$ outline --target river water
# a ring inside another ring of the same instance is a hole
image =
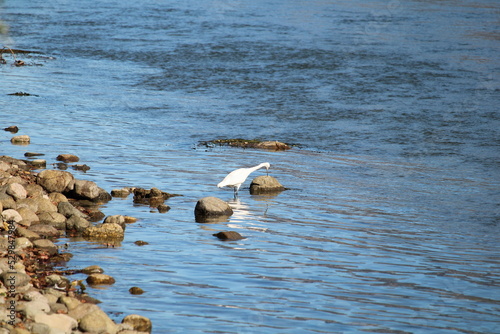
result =
[[[39,52],[16,56],[28,65],[15,68],[11,55],[3,54],[8,63],[0,66],[0,126],[17,125],[32,138],[29,146],[10,145],[10,132],[1,133],[0,153],[21,159],[26,151],[45,153],[50,167],[59,153],[73,153],[92,168],[87,173],[72,171],[77,178],[92,180],[108,191],[126,186],[153,187],[183,195],[166,201],[172,209],[164,215],[133,203],[131,198],[113,200],[101,208],[106,215],[123,214],[140,218],[128,227],[121,247],[107,248],[97,243],[69,240],[73,255],[69,269],[99,263],[118,283],[104,289],[88,289],[116,321],[133,312],[151,318],[155,333],[496,333],[500,331],[500,296],[500,124],[499,105],[500,4],[496,1],[345,1],[107,0],[91,1],[43,0],[1,0],[0,21],[10,32],[1,36],[3,46]],[[275,196],[251,196],[247,190],[251,178],[265,173],[257,170],[244,184],[236,201],[231,190],[219,189],[215,186],[232,169],[257,165],[265,160],[271,163],[270,173],[289,189]],[[215,224],[196,224],[193,212],[197,199],[212,195],[230,202],[236,212],[228,221]],[[297,145],[289,151],[279,152],[197,145],[201,142],[221,138],[277,140]],[[236,242],[221,242],[211,234],[225,230],[237,231],[247,238]],[[131,286],[139,286],[147,293],[134,297],[127,292]],[[146,240],[150,245],[136,247],[135,240]],[[32,96],[11,96],[16,92],[28,92]]]

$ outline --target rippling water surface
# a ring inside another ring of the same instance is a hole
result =
[[[184,195],[167,200],[172,209],[164,215],[132,203],[132,199],[114,199],[102,208],[106,215],[127,214],[140,219],[128,227],[121,247],[111,249],[94,242],[71,241],[71,269],[99,263],[118,283],[106,289],[90,289],[92,294],[103,301],[102,307],[117,321],[134,312],[152,318],[155,333],[499,333],[500,118],[499,113],[499,4],[495,1],[178,1],[114,1],[17,0],[1,2],[0,20],[10,29],[1,42],[6,46],[40,52],[17,56],[29,65],[14,68],[12,56],[3,54],[9,64],[0,66],[0,126],[17,125],[32,138],[29,146],[11,146],[9,132],[1,134],[0,153],[21,158],[26,151],[45,153],[50,164],[60,152],[77,154],[92,169],[86,173],[74,172],[77,178],[93,180],[108,191],[126,186],[154,187]],[[289,189],[275,196],[250,196],[247,180],[237,201],[230,190],[221,190],[215,186],[230,170],[269,161],[272,175]],[[298,145],[291,150],[279,152],[198,146],[198,141],[236,137],[278,140]],[[193,213],[197,199],[212,195],[228,201],[236,212],[227,221],[215,224],[196,224]],[[221,230],[236,230],[247,238],[236,242],[222,242],[211,235]],[[127,290],[136,285],[147,291],[143,296],[131,296]],[[146,240],[150,245],[136,247],[135,240]],[[6,95],[23,91],[33,96]]]

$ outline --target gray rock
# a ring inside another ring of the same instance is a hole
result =
[[[16,200],[21,199],[23,199],[27,197],[27,192],[23,185],[22,185],[18,183],[12,183],[7,186],[6,193],[11,196]]]
[[[104,224],[109,224],[114,223],[120,225],[124,231],[126,226],[125,221],[125,217],[122,215],[114,215],[106,217],[103,223]]]
[[[46,193],[42,187],[40,185],[36,184],[28,184],[23,187],[25,188],[27,192],[27,196],[32,198],[41,197],[45,195],[46,195]]]
[[[6,287],[14,286],[15,288],[27,286],[30,281],[30,276],[24,273],[18,272],[13,273],[5,272],[1,275],[1,277],[3,282]]]
[[[29,239],[25,237],[19,237],[15,239],[15,248],[17,249],[21,249],[33,247],[33,245]]]
[[[86,218],[88,217],[86,215],[76,208],[70,203],[66,201],[61,201],[63,202],[59,202],[58,207],[57,205],[58,212],[68,218],[75,215],[79,217],[87,219]]]
[[[82,304],[78,299],[72,297],[66,296],[64,296],[59,299],[62,304],[69,310],[73,310],[77,308],[78,306]]]
[[[271,176],[259,176],[252,180],[250,187],[250,193],[253,195],[273,193],[277,193],[286,189],[282,186],[278,180]]]
[[[38,215],[38,216],[40,220],[40,224],[50,225],[54,227],[59,230],[64,230],[66,227],[66,217],[63,215],[57,212],[43,212]]]
[[[40,237],[40,235],[23,227],[19,226],[18,226],[16,230],[18,236],[21,237],[25,237],[31,240],[39,239]]]
[[[59,204],[59,203],[64,202],[68,202],[68,200],[66,196],[61,193],[57,192],[53,192],[48,195],[51,202]]]
[[[57,247],[54,243],[47,239],[40,239],[33,241],[33,246],[36,248],[41,249],[47,252],[51,255],[55,255],[58,252]]]
[[[35,300],[36,301],[24,302],[20,302],[18,305],[18,309],[24,313],[29,319],[34,319],[36,315],[37,314],[41,312],[46,313],[50,312],[50,307],[47,301]]]
[[[100,193],[99,187],[98,187],[96,183],[92,181],[80,180],[76,180],[73,192],[76,198],[81,199],[87,199],[92,201],[98,197]]]
[[[72,215],[67,219],[66,224],[66,230],[71,231],[82,232],[86,230],[88,228],[92,226],[92,224],[87,220],[77,215]]]
[[[34,334],[50,334],[50,332],[51,328],[46,324],[42,323],[34,323],[31,328],[31,333]]]
[[[89,314],[98,310],[100,309],[97,305],[89,303],[81,303],[74,308],[72,308],[68,313],[68,315],[73,318],[79,322],[83,317]]]
[[[20,215],[21,215],[22,219],[21,224],[25,226],[30,226],[33,224],[37,224],[40,222],[39,218],[34,211],[30,209],[27,207],[19,207],[17,210]]]
[[[63,193],[72,190],[74,186],[74,178],[72,174],[68,172],[64,171],[54,170],[44,170],[38,174],[37,179],[37,183],[41,186],[48,192],[58,192]]]
[[[79,322],[79,329],[82,331],[89,332],[102,333],[106,332],[110,334],[115,334],[118,328],[116,324],[100,309],[98,309],[84,316]]]
[[[130,314],[132,315],[127,315],[122,321],[123,324],[127,324],[131,325],[134,330],[142,332],[146,332],[150,333],[152,330],[152,323],[150,319],[140,315],[134,314]]]
[[[113,189],[111,192],[111,196],[114,197],[118,197],[125,198],[131,193],[129,189],[127,188],[124,188],[120,189]]]
[[[52,329],[57,329],[61,331],[66,334],[70,334],[72,331],[72,329],[77,329],[78,325],[77,321],[71,317],[67,315],[61,314],[51,314],[39,313],[35,315],[34,319],[36,323],[40,323],[48,325]]]
[[[16,210],[12,209],[9,209],[2,211],[1,216],[2,214],[3,221],[7,221],[9,222],[13,221],[16,223],[18,223],[22,221],[22,217]]]
[[[39,198],[35,198],[34,201],[36,203],[37,207],[37,213],[46,212],[57,212],[57,206],[50,201],[50,199],[43,197],[37,197]]]
[[[200,219],[212,217],[218,217],[222,216],[224,217],[228,217],[233,214],[233,211],[227,202],[215,197],[206,197],[199,200],[196,205],[195,210],[195,218]]]
[[[40,224],[36,225],[33,225],[29,227],[28,226],[28,230],[34,232],[43,237],[49,237],[56,238],[60,236],[61,232],[54,227],[49,225],[45,225]]]

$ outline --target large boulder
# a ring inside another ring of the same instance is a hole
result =
[[[87,199],[92,201],[98,197],[100,193],[100,190],[96,183],[92,181],[80,180],[76,180],[75,183],[74,189],[74,193],[76,196],[76,198],[83,199]]]
[[[59,213],[55,212],[43,212],[39,214],[38,215],[38,216],[40,220],[40,224],[53,226],[54,227],[59,230],[64,230],[66,227],[66,217],[63,215]]]
[[[253,195],[275,193],[285,190],[285,187],[275,178],[271,176],[259,176],[252,180],[250,187],[250,193]]]
[[[100,309],[97,309],[87,314],[80,319],[79,324],[79,329],[84,332],[103,333],[115,334],[118,330],[118,326],[108,317],[106,313]]]
[[[72,330],[78,328],[78,322],[73,318],[67,315],[63,314],[47,314],[40,312],[35,315],[34,319],[36,323],[46,324],[51,329],[51,334],[54,328],[59,333],[63,333],[68,334],[72,333]]]
[[[83,232],[84,231],[88,228],[92,226],[90,222],[84,218],[78,215],[72,215],[67,219],[66,224],[66,230],[69,231]]]
[[[215,197],[204,197],[198,201],[196,205],[194,210],[195,216],[197,222],[208,222],[225,220],[234,213],[232,209],[227,202]]]
[[[70,173],[65,171],[53,170],[44,170],[38,174],[37,179],[37,183],[43,187],[47,192],[67,192],[73,189],[74,185],[74,176]]]

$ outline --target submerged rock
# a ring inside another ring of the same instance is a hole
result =
[[[226,240],[230,241],[239,240],[243,239],[243,236],[237,232],[233,231],[222,231],[212,235],[222,240]]]
[[[138,287],[131,287],[129,290],[130,293],[134,295],[140,295],[144,293],[144,290]]]
[[[250,187],[250,193],[253,195],[263,194],[270,193],[276,193],[285,190],[285,188],[278,180],[271,176],[259,176],[252,180]]]

